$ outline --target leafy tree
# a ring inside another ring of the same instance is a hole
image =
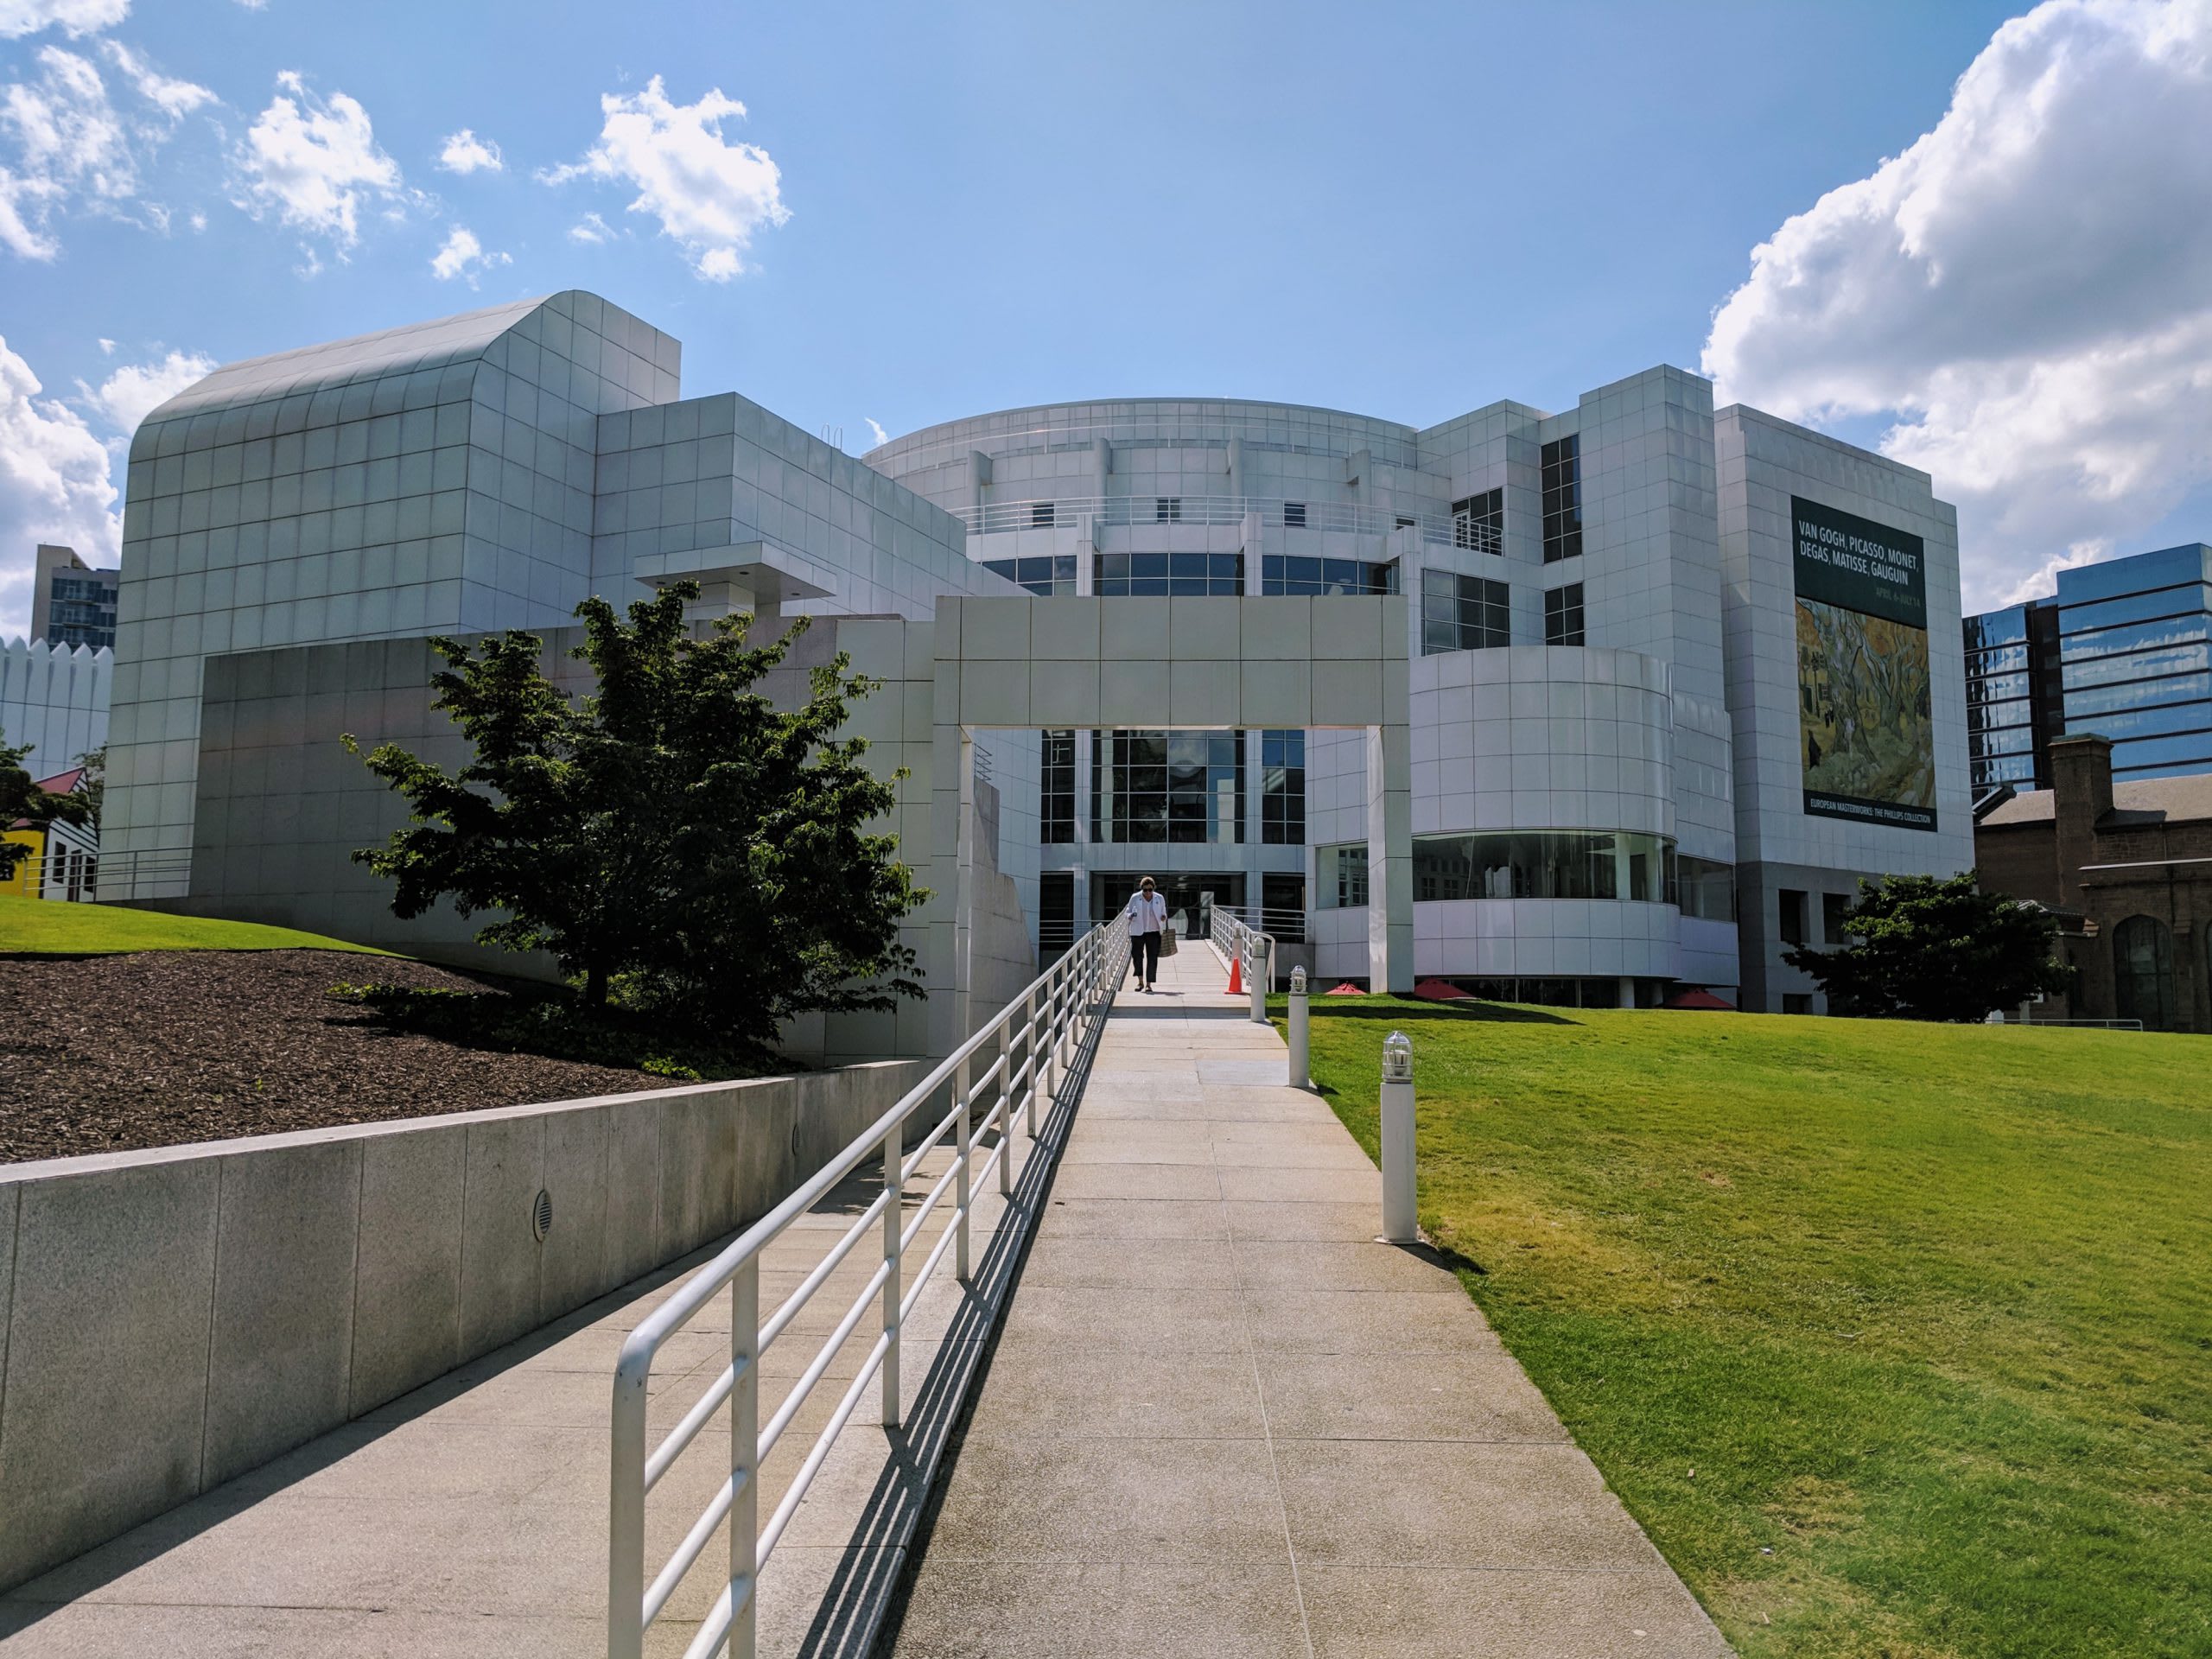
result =
[[[77,788],[86,803],[88,815],[87,821],[97,830],[100,823],[104,797],[106,745],[103,744],[79,755],[75,764],[84,771]]]
[[[2056,919],[2039,906],[1979,889],[1974,872],[1945,878],[1898,874],[1877,881],[1860,880],[1859,899],[1843,912],[1843,931],[1853,943],[1827,952],[1800,947],[1783,953],[1785,961],[1811,976],[1839,1014],[1946,1021],[1978,1021],[1993,1009],[2012,1007],[2037,994],[2065,989],[2073,974],[2059,957]]]
[[[550,950],[595,1008],[618,987],[626,1001],[659,1007],[702,1029],[758,1045],[800,1012],[892,1008],[898,995],[920,995],[913,951],[898,944],[899,921],[924,899],[891,836],[866,830],[896,804],[895,786],[864,768],[865,740],[837,738],[849,700],[870,694],[880,683],[849,674],[846,656],[812,671],[804,705],[782,713],[753,687],[783,660],[804,618],[773,645],[747,646],[750,615],[721,620],[706,639],[694,638],[682,612],[698,588],[680,582],[630,607],[627,623],[598,597],[578,607],[586,640],[570,654],[591,664],[597,689],[577,703],[546,677],[540,639],[518,631],[478,643],[433,640],[449,666],[432,677],[437,701],[474,745],[474,759],[452,774],[390,742],[366,755],[368,767],[410,801],[411,825],[353,857],[395,883],[394,912],[410,918],[448,896],[464,915],[501,911],[476,938],[512,950]]]
[[[0,830],[25,820],[35,826],[59,820],[78,824],[86,823],[90,815],[86,799],[81,790],[57,795],[42,791],[23,763],[31,752],[30,747],[13,747],[0,740]],[[0,841],[0,880],[12,877],[17,864],[33,855],[33,849],[20,842]]]

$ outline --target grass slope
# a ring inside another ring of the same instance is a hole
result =
[[[1560,1011],[1314,1000],[1313,1072],[1372,1156],[1381,1041],[1395,1024],[1415,1044],[1422,1224],[1478,1266],[1462,1280],[1611,1484],[1745,1656],[1910,1659],[2212,1654],[2212,1046],[2202,1038],[1699,1014]]]
[[[164,913],[105,905],[74,904],[0,895],[0,955],[103,955],[146,950],[317,949],[385,955],[389,953],[292,929]]]

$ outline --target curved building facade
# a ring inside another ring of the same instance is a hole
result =
[[[964,522],[968,556],[1039,594],[1398,593],[1408,600],[1416,956],[1419,970],[1505,995],[1606,1005],[1659,1000],[1680,984],[1741,988],[1734,878],[1737,854],[1713,417],[1707,381],[1663,368],[1593,393],[1561,416],[1507,402],[1427,430],[1328,409],[1232,400],[1118,400],[1024,408],[931,426],[877,448],[867,461]],[[1354,734],[1269,732],[1211,744],[1204,825],[1178,783],[1199,784],[1192,735],[1067,732],[1043,738],[1076,810],[1042,812],[1041,891],[1078,926],[1141,870],[1166,875],[1181,899],[1264,910],[1274,931],[1298,935],[1323,978],[1363,975],[1365,750]],[[1158,748],[1166,750],[1166,790],[1149,788]]]

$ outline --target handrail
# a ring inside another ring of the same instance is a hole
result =
[[[1226,954],[1243,964],[1243,972],[1250,986],[1255,1021],[1263,1019],[1264,995],[1274,984],[1276,940],[1273,936],[1252,928],[1226,906],[1216,905],[1211,912],[1211,942]]]
[[[730,1540],[725,1580],[711,1611],[686,1649],[686,1659],[706,1659],[726,1649],[734,1659],[753,1659],[757,1577],[871,1381],[880,1378],[882,1423],[901,1422],[899,1364],[902,1330],[932,1271],[955,1244],[957,1277],[968,1280],[974,1180],[995,1173],[1001,1196],[1012,1193],[1012,1135],[1016,1111],[1026,1112],[1028,1137],[1037,1137],[1036,1094],[1064,1086],[1067,1071],[1112,1004],[1128,946],[1125,931],[1104,925],[1092,930],[816,1173],[702,1268],[627,1336],[613,1369],[611,1421],[607,1650],[609,1659],[640,1659],[646,1632],[726,1519]],[[760,1302],[760,1259],[769,1245],[848,1176],[880,1153],[884,1189],[827,1251],[796,1290],[764,1322]],[[646,1446],[646,1401],[654,1360],[666,1341],[726,1288],[731,1296],[731,1359],[657,1446]],[[868,1230],[880,1224],[882,1252],[863,1288],[762,1427],[760,1358]],[[647,1495],[725,1404],[730,1429],[728,1475],[647,1586],[645,1537]],[[789,1491],[762,1524],[757,1471],[845,1344],[860,1328],[874,1302],[881,1321],[871,1351],[811,1445]],[[955,1136],[956,1160],[910,1219],[903,1209],[907,1180],[949,1131]],[[948,1184],[955,1190],[951,1218],[911,1283],[901,1282],[905,1255]],[[928,1109],[949,1084],[950,1102],[911,1155],[906,1151],[908,1121]],[[976,1136],[996,1128],[998,1143],[977,1163]],[[974,1060],[988,1046],[997,1052],[977,1076]]]
[[[1414,530],[1424,543],[1452,545],[1469,550],[1502,553],[1502,538],[1496,526],[1471,518],[1350,503],[1249,496],[1141,494],[1127,496],[1044,498],[948,509],[974,535],[1046,529],[1136,526],[1153,524],[1234,525],[1254,514],[1268,527],[1388,536],[1400,528]]]

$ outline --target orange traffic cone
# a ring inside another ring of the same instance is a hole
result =
[[[1232,996],[1242,995],[1243,990],[1241,975],[1241,957],[1232,956],[1230,971],[1226,995]]]

